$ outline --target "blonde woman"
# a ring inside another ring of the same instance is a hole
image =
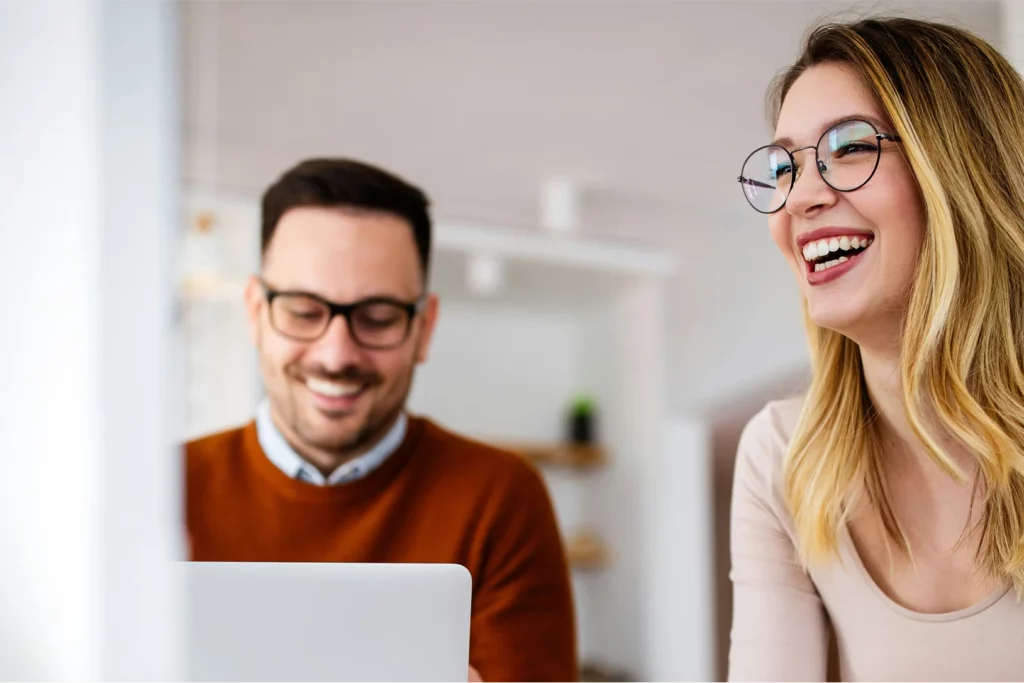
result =
[[[810,388],[802,399],[772,403],[750,421],[739,446],[732,512],[732,573],[734,606],[729,679],[824,680],[828,669],[829,633],[833,632],[843,680],[1024,680],[1024,395],[1024,83],[1007,61],[988,44],[960,28],[906,19],[875,19],[823,27],[810,34],[802,56],[773,87],[774,142],[751,153],[743,165],[740,183],[750,206],[767,216],[770,232],[799,283],[805,307],[813,373]]]

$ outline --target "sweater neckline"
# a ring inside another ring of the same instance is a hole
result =
[[[249,464],[260,478],[265,481],[279,496],[299,503],[320,504],[364,498],[378,492],[391,482],[418,449],[426,430],[426,422],[420,418],[410,416],[406,435],[402,443],[381,466],[359,480],[331,486],[320,486],[289,477],[271,462],[260,446],[254,420],[247,424],[243,433],[243,449]]]
[[[868,571],[858,550],[848,527],[844,525],[841,531],[841,542],[846,546],[846,551],[853,563],[856,572],[880,601],[893,611],[905,618],[921,622],[952,622],[972,617],[985,611],[1000,601],[1011,589],[1010,585],[998,588],[977,602],[964,608],[948,612],[933,613],[921,612],[909,609],[890,597],[877,583]]]

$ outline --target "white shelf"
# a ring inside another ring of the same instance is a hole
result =
[[[484,254],[508,261],[568,268],[607,274],[665,277],[675,269],[675,258],[663,251],[637,244],[597,239],[576,233],[562,234],[533,229],[514,229],[497,225],[470,223],[451,219],[437,218],[434,225],[433,244],[435,252],[471,255]],[[258,196],[246,196],[241,194],[213,195],[196,188],[187,188],[184,197],[190,221],[197,211],[209,212],[215,220],[216,229],[232,232],[226,247],[244,256],[253,249],[239,243],[248,238],[251,246],[258,246],[260,201]]]
[[[433,240],[432,288],[450,301],[487,301],[549,309],[570,309],[608,300],[624,281],[636,278],[659,279],[672,272],[676,262],[671,255],[645,246],[590,238],[575,234],[562,234],[487,225],[440,221],[435,226]],[[258,251],[258,202],[239,197],[215,199],[198,194],[188,195],[188,207],[191,214],[201,211],[210,213],[221,240],[224,259],[236,274],[249,260],[238,255]],[[210,274],[188,279],[181,283],[181,296],[186,303],[232,303],[241,300],[245,277]],[[481,295],[468,286],[467,273],[471,260],[481,255],[500,260],[505,284],[494,294]]]
[[[460,252],[468,255],[484,254],[510,260],[610,273],[655,276],[670,274],[676,265],[672,256],[661,251],[638,245],[597,240],[584,237],[441,221],[435,227],[434,247],[437,251]]]

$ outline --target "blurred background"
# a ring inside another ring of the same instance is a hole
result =
[[[39,284],[34,301],[6,302],[7,315],[35,316],[50,343],[20,337],[4,342],[26,361],[10,368],[4,395],[16,448],[85,452],[68,461],[82,477],[55,486],[43,465],[28,465],[20,485],[6,484],[4,538],[27,553],[6,572],[30,585],[41,572],[64,587],[56,595],[41,587],[3,593],[3,630],[14,643],[62,642],[78,654],[57,664],[9,647],[6,664],[17,676],[160,677],[173,670],[174,652],[152,644],[175,607],[152,567],[180,553],[178,478],[167,444],[244,423],[252,414],[261,390],[243,318],[241,284],[258,266],[260,193],[284,170],[307,156],[346,156],[383,166],[422,187],[432,197],[437,240],[431,286],[443,299],[432,359],[417,374],[409,408],[460,432],[512,448],[538,464],[551,491],[573,566],[580,652],[588,679],[722,680],[730,619],[728,516],[733,457],[742,426],[767,400],[800,391],[807,369],[797,287],[767,234],[765,219],[746,205],[735,180],[745,155],[770,138],[763,100],[770,79],[796,58],[802,37],[817,20],[897,13],[952,22],[973,29],[1015,58],[1021,52],[1024,17],[1013,2],[586,2],[330,2],[208,2],[4,3],[0,13],[5,91],[24,98],[5,123],[15,133],[0,166],[0,187],[11,203],[2,254],[46,254],[44,261],[14,258],[3,278],[7,288]],[[63,373],[62,393],[73,420],[53,430],[53,391],[31,374],[39,366]],[[55,636],[33,615],[39,601],[71,610],[72,617]],[[583,448],[568,442],[573,410],[593,415],[595,439]],[[76,334],[39,311],[72,305]],[[55,229],[25,235],[44,214]],[[140,595],[151,612],[142,628],[136,621]],[[40,556],[39,534],[57,540]]]

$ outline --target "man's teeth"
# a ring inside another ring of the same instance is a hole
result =
[[[838,238],[824,239],[806,244],[803,250],[803,255],[806,261],[812,261],[835,252],[855,250],[868,247],[873,242],[873,238],[867,237],[851,237],[843,236]],[[815,265],[827,265],[834,262],[830,261],[825,263]]]
[[[306,379],[306,386],[312,391],[325,396],[337,398],[349,396],[356,394],[363,389],[364,385],[359,384],[332,382],[313,378]]]

